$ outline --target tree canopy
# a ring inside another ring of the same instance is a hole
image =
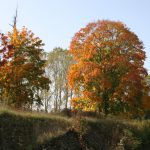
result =
[[[146,87],[145,80],[144,80],[147,75],[147,70],[143,67],[146,56],[144,50],[143,43],[139,39],[137,35],[129,29],[126,25],[121,22],[117,22],[113,21],[104,20],[90,23],[85,27],[80,29],[80,31],[76,33],[71,42],[69,50],[73,57],[76,63],[72,65],[69,71],[68,78],[69,82],[69,86],[75,90],[75,95],[72,100],[72,104],[74,108],[87,109],[98,109],[106,114],[110,112],[118,113],[116,112],[138,111],[142,108],[141,99]]]
[[[0,49],[1,60],[0,61],[0,89],[1,101],[2,101],[15,107],[20,107],[27,106],[35,102],[40,104],[41,100],[39,96],[39,90],[42,89],[48,89],[49,87],[49,79],[45,77],[44,76],[44,70],[45,60],[42,60],[43,46],[43,42],[30,31],[23,27],[21,31],[17,30],[16,26],[14,26],[13,31],[5,35],[3,34],[0,35],[1,44]]]

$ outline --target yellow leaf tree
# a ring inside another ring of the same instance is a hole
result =
[[[43,42],[30,31],[24,27],[19,31],[14,25],[13,31],[5,35],[1,34],[0,38],[1,42],[1,46],[0,53],[1,57],[0,64],[0,89],[1,101],[12,106],[19,108],[24,107],[28,107],[35,102],[36,103],[41,104],[41,100],[39,96],[39,91],[42,89],[48,89],[49,87],[49,83],[50,83],[49,79],[44,76],[44,68],[45,60],[41,60],[43,51]]]

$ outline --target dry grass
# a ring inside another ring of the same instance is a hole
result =
[[[83,140],[85,145],[90,149],[98,150],[101,149],[114,149],[118,146],[122,145],[130,148],[131,149],[137,148],[138,150],[143,149],[147,150],[150,146],[150,120],[137,120],[117,119],[110,117],[106,119],[98,119],[90,117],[76,117],[70,118],[64,117],[60,115],[33,112],[28,112],[17,110],[13,110],[6,108],[0,108],[0,146],[2,149],[23,150],[25,146],[27,148],[24,150],[32,150],[37,145],[44,145],[49,145],[50,149],[55,150],[55,144],[62,144],[67,147],[63,138],[70,140],[71,143],[67,143],[68,145],[76,143],[76,147],[80,146],[80,139],[76,139],[71,132],[72,139],[68,139],[70,134],[66,134],[70,129],[74,128],[76,133],[82,136],[83,136]],[[73,146],[72,149],[76,149]],[[59,146],[56,147],[59,148]]]

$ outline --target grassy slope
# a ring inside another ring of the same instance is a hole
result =
[[[28,150],[33,149],[34,146],[37,145],[37,142],[41,142],[47,138],[50,137],[58,136],[63,133],[67,131],[67,130],[70,125],[70,121],[65,118],[57,116],[41,114],[39,113],[29,113],[12,111],[4,109],[0,110],[0,150]]]
[[[91,118],[83,119],[79,118],[69,119],[65,117],[62,117],[54,115],[38,113],[33,113],[19,112],[2,109],[0,111],[0,150],[61,150],[83,150],[88,148],[90,150],[112,150],[131,149],[135,149],[148,150],[150,146],[150,121],[115,121],[115,119],[98,119],[89,119]]]

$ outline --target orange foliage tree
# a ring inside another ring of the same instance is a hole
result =
[[[0,67],[0,100],[4,103],[6,103],[15,107],[29,107],[33,102],[37,102],[38,104],[42,103],[38,92],[42,89],[48,89],[49,85],[49,79],[45,77],[44,76],[44,68],[45,60],[42,60],[41,58],[43,50],[42,48],[43,44],[41,40],[37,37],[36,38],[32,32],[33,31],[28,31],[24,26],[21,31],[16,30],[18,29],[14,25],[13,31],[8,33],[7,35],[1,34],[0,37],[1,44],[0,47],[0,56],[1,54]]]
[[[79,108],[85,110],[87,105],[89,108],[96,109],[103,112],[107,114],[111,112],[117,113],[119,112],[136,111],[136,112],[142,108],[141,101],[142,96],[145,90],[145,84],[144,79],[147,75],[147,71],[143,66],[145,58],[145,54],[143,45],[137,36],[126,27],[123,23],[119,22],[105,20],[103,21],[99,21],[88,24],[85,28],[81,28],[79,32],[76,33],[71,42],[70,47],[70,52],[73,56],[76,63],[71,66],[68,75],[69,86],[75,90],[75,95],[72,101],[73,108]]]
[[[144,108],[145,112],[148,111],[150,111],[150,75],[148,75],[145,80],[147,84],[147,93],[143,96],[142,101]]]

